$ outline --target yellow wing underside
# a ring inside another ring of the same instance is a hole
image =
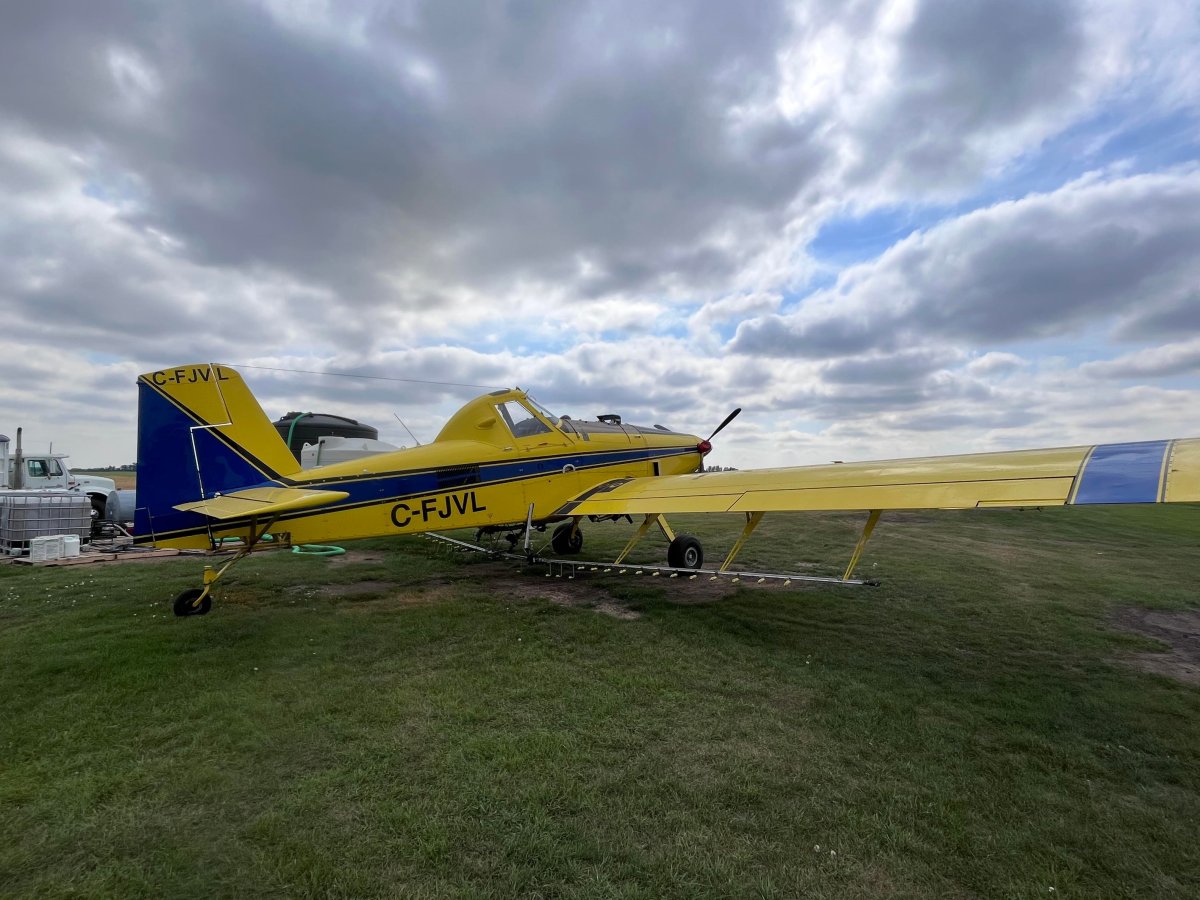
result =
[[[1070,503],[1141,502],[1200,502],[1200,439],[1161,442],[1161,472],[1148,467],[1144,448],[1126,455],[1141,467],[1122,482],[1121,460],[1116,452],[1097,457],[1097,451],[1123,447],[1143,448],[1148,445],[1106,445],[745,471],[702,473],[614,482],[591,491],[559,510],[562,515],[604,515],[706,512],[748,512],[887,509],[939,509],[1060,505]],[[1142,496],[1149,499],[1105,500],[1105,489],[1111,497]],[[1092,464],[1096,467],[1090,483],[1082,478]],[[1084,483],[1090,486],[1087,496],[1079,495]]]
[[[216,520],[225,520],[252,517],[272,516],[280,513],[326,505],[349,497],[345,491],[313,490],[280,487],[275,488],[254,488],[231,492],[208,500],[197,501],[174,506],[176,510],[197,512]]]

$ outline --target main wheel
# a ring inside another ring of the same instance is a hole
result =
[[[694,535],[680,534],[669,544],[667,557],[669,567],[676,568],[699,569],[703,562],[703,549],[701,543]]]
[[[173,609],[176,616],[182,617],[207,614],[210,610],[212,604],[211,597],[203,588],[193,588],[184,591],[175,598],[173,605]]]
[[[572,555],[577,554],[582,550],[583,542],[583,531],[575,526],[570,522],[559,525],[552,534],[551,546],[554,552],[559,555]]]

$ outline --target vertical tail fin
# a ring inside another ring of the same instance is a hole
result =
[[[237,372],[219,364],[193,364],[147,373],[139,376],[138,475],[138,506],[135,527],[138,538],[194,525],[195,514],[174,511],[176,505],[201,500],[241,488],[274,482],[280,485],[301,468]]]

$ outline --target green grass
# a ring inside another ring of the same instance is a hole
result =
[[[110,478],[113,480],[117,488],[122,490],[133,489],[136,487],[136,472],[119,471],[109,470],[98,470],[72,469],[73,474],[80,475],[92,475]]]
[[[884,582],[880,588],[699,586],[629,575],[567,582],[433,551],[416,538],[356,543],[375,560],[350,564],[272,553],[247,560],[223,584],[211,616],[176,620],[165,600],[197,580],[199,560],[68,568],[0,567],[0,896],[1035,897],[1190,897],[1200,894],[1200,689],[1131,669],[1120,658],[1157,646],[1108,625],[1116,607],[1199,608],[1193,579],[1200,560],[1198,508],[884,515],[859,570]],[[838,574],[864,516],[769,516],[743,553],[746,567]],[[683,519],[673,524],[702,534],[712,563],[737,533],[739,520]],[[584,555],[615,554],[629,528],[590,526]],[[625,621],[587,608],[608,603],[640,615]],[[660,538],[639,548],[637,560],[659,561]]]

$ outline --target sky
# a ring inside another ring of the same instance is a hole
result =
[[[603,412],[705,436],[736,405],[746,410],[718,439],[708,462],[741,468],[1200,435],[1200,19],[1197,0],[1004,0],[777,2],[250,0],[2,1],[0,29],[0,433],[23,426],[26,448],[66,450],[76,466],[132,463],[136,454],[136,376],[187,362],[238,365],[271,419],[291,410],[335,413],[370,423],[395,444],[432,439],[451,412],[483,390],[520,385],[556,412],[590,419]]]

